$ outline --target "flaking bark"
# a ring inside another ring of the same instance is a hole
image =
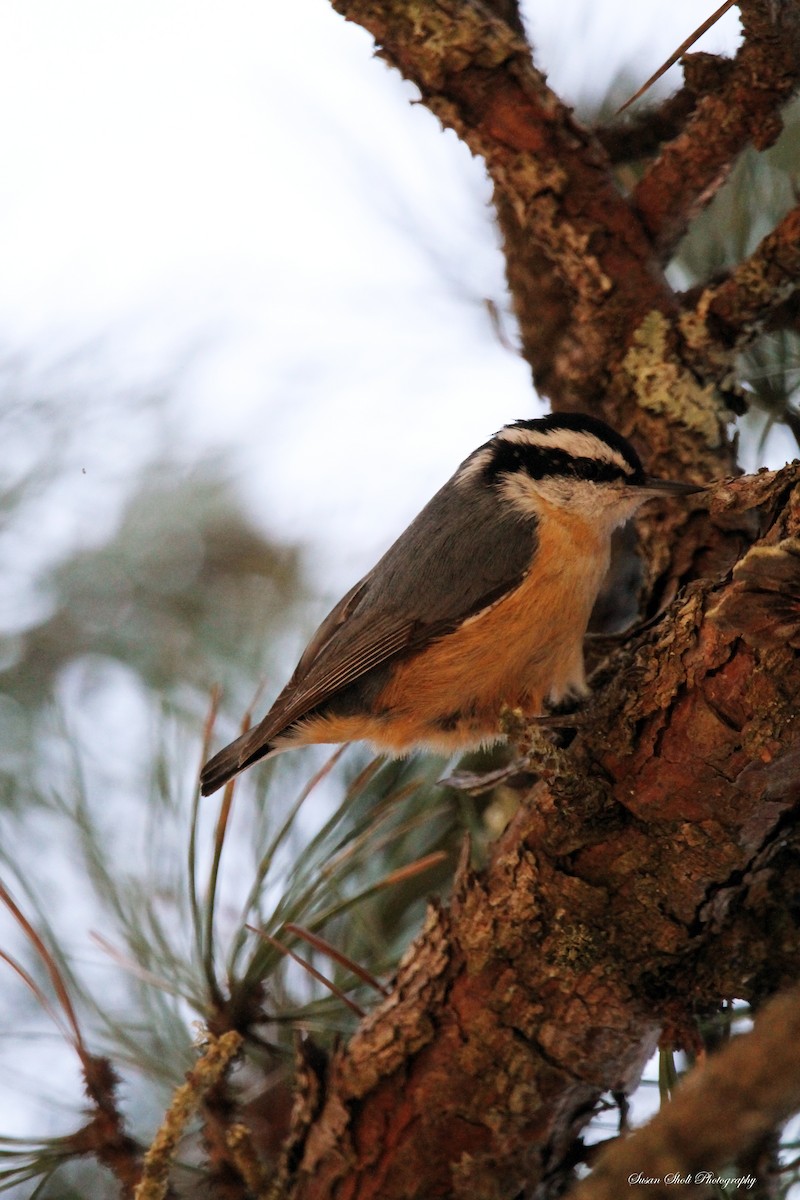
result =
[[[463,865],[449,909],[431,905],[425,927],[400,964],[391,995],[325,1063],[307,1047],[300,1065],[300,1097],[281,1183],[288,1200],[545,1197],[562,1193],[581,1150],[579,1132],[604,1090],[631,1090],[664,1027],[674,1042],[693,1044],[695,1013],[713,1010],[722,995],[758,999],[797,977],[798,930],[792,898],[800,881],[800,841],[794,827],[800,796],[800,689],[795,618],[800,610],[800,467],[729,482],[694,507],[663,506],[643,524],[652,610],[669,605],[656,622],[614,655],[597,673],[590,721],[565,752],[539,764],[542,776],[478,876]],[[766,146],[781,130],[780,108],[800,79],[800,19],[789,0],[742,0],[746,41],[731,65],[694,58],[687,93],[666,111],[665,145],[651,126],[636,145],[654,155],[633,198],[619,191],[609,160],[630,157],[623,140],[583,129],[535,67],[515,9],[465,0],[331,0],[336,9],[373,32],[382,55],[418,85],[425,105],[483,159],[491,176],[522,344],[538,387],[557,407],[597,411],[634,440],[650,471],[702,480],[733,474],[735,457],[725,427],[735,404],[734,353],[764,327],[798,286],[794,214],[740,268],[681,298],[661,271],[664,256],[696,212],[709,201],[746,143]]]
[[[478,876],[463,867],[448,911],[433,905],[425,928],[402,962],[392,993],[329,1063],[316,1110],[294,1136],[288,1193],[294,1200],[330,1197],[479,1197],[483,1200],[556,1193],[573,1166],[576,1135],[604,1090],[631,1090],[664,1025],[691,1045],[694,1013],[712,1010],[721,994],[756,997],[795,974],[799,932],[780,910],[783,892],[770,893],[784,870],[796,872],[800,845],[789,821],[800,799],[800,674],[791,640],[800,634],[800,467],[728,483],[711,499],[711,518],[727,527],[755,514],[765,529],[750,554],[771,557],[770,585],[753,592],[745,563],[730,578],[693,583],[658,624],[625,647],[599,681],[590,724],[538,785],[496,846],[489,867]],[[774,930],[780,929],[781,955],[774,954]],[[787,635],[787,604],[796,621]]]

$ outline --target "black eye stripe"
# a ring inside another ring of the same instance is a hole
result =
[[[641,465],[627,464],[627,471],[619,465],[600,458],[575,456],[563,450],[499,441],[492,446],[492,456],[484,471],[485,478],[493,483],[498,476],[523,470],[532,479],[538,479],[559,477],[567,479],[595,482],[607,482],[622,481],[636,485],[643,482],[644,477]]]

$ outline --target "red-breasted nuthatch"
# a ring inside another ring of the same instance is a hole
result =
[[[298,745],[366,740],[395,754],[423,746],[448,753],[501,739],[500,716],[506,705],[531,716],[541,714],[545,702],[586,693],[582,645],[590,614],[609,565],[611,533],[647,499],[662,494],[682,495],[701,490],[691,485],[648,478],[632,445],[603,422],[586,415],[555,414],[510,424],[472,453],[365,577],[342,598],[313,635],[292,676],[265,718],[210,760],[201,772],[202,792],[209,795],[250,764]]]

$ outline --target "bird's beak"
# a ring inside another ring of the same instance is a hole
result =
[[[709,485],[697,485],[669,480],[663,480],[647,476],[641,490],[650,492],[654,495],[662,495],[685,496],[705,491]]]

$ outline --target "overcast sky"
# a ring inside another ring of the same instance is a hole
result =
[[[187,462],[209,447],[229,449],[242,493],[268,529],[317,543],[322,571],[341,584],[366,567],[470,450],[506,421],[534,412],[527,367],[495,337],[484,301],[504,305],[503,268],[488,210],[489,190],[482,166],[414,100],[415,90],[373,56],[371,39],[320,0],[179,0],[4,0],[0,46],[0,161],[0,345],[39,364],[89,349],[90,377],[71,382],[76,419],[80,420],[81,390],[143,387],[168,375],[176,393],[158,431]],[[574,103],[601,92],[621,70],[639,83],[710,13],[707,0],[648,0],[648,4],[547,0],[527,6],[540,60],[555,87]],[[137,456],[137,440],[121,418],[114,432],[82,439],[80,466],[90,479]],[[81,514],[78,493],[91,494],[85,479],[76,482],[75,536],[89,538],[98,518],[95,501]],[[733,48],[739,28],[733,11],[704,40],[705,49]]]

